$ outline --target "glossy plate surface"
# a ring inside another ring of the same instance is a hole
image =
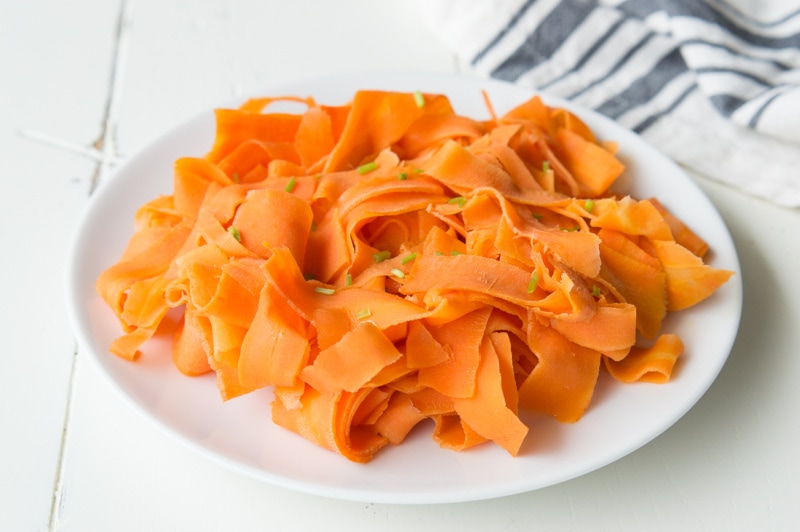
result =
[[[66,288],[69,312],[83,356],[88,356],[135,409],[191,448],[245,474],[287,488],[341,499],[391,503],[437,503],[485,499],[539,489],[591,472],[640,448],[674,424],[702,397],[723,366],[735,340],[742,308],[741,272],[733,241],[720,215],[698,186],[677,166],[630,131],[601,116],[544,94],[545,103],[567,107],[580,116],[601,139],[618,141],[627,172],[614,189],[638,197],[655,196],[711,244],[710,264],[737,272],[711,299],[689,310],[669,316],[663,331],[679,333],[687,347],[671,383],[622,385],[602,375],[590,410],[577,424],[565,425],[537,416],[523,417],[532,429],[517,459],[491,443],[460,453],[440,449],[430,437],[432,424],[421,423],[401,446],[385,448],[368,466],[351,463],[271,423],[268,389],[224,403],[220,400],[213,376],[185,378],[171,364],[169,339],[157,338],[146,344],[139,362],[129,363],[109,354],[106,347],[121,332],[115,317],[96,293],[93,285],[99,273],[117,260],[132,233],[134,211],[157,194],[171,194],[173,161],[182,156],[201,156],[210,148],[214,134],[214,118],[211,110],[170,131],[138,154],[129,158],[95,194],[75,235],[67,268]],[[458,113],[478,118],[488,118],[480,90],[487,90],[498,115],[527,99],[532,92],[501,82],[463,77],[384,73],[338,76],[283,85],[253,96],[276,95],[313,96],[318,102],[331,105],[346,103],[358,89],[420,90],[448,95]]]

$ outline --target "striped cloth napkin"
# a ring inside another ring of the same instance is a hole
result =
[[[472,73],[507,80],[570,100],[604,114],[636,132],[679,163],[699,173],[787,207],[800,207],[800,3],[792,0],[419,0],[419,11],[430,27],[456,54],[463,66]]]

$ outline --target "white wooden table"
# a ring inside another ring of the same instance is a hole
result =
[[[800,528],[800,385],[800,290],[798,280],[800,212],[776,207],[694,175],[728,222],[742,261],[745,305],[739,336],[726,367],[703,399],[683,419],[656,440],[618,462],[574,480],[533,492],[488,501],[442,505],[391,505],[340,501],[284,490],[240,475],[189,451],[130,409],[77,348],[65,312],[63,278],[68,242],[95,182],[106,178],[114,164],[183,119],[239,95],[258,92],[272,84],[337,72],[379,70],[456,73],[460,65],[419,19],[416,4],[398,1],[157,0],[90,1],[8,0],[0,5],[0,182],[3,384],[0,388],[0,530],[349,530],[791,530]]]

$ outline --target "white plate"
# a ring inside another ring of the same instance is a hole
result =
[[[369,465],[353,464],[271,423],[268,389],[222,404],[213,377],[187,378],[172,367],[167,339],[147,343],[138,363],[128,363],[108,353],[107,346],[120,332],[116,319],[93,289],[98,274],[118,259],[133,230],[132,221],[136,207],[159,194],[171,194],[173,161],[181,156],[202,155],[210,148],[215,129],[211,110],[174,129],[122,165],[92,199],[73,241],[67,272],[67,298],[71,318],[82,349],[137,411],[196,451],[248,475],[286,488],[343,499],[392,503],[437,503],[485,499],[528,491],[562,482],[602,467],[643,446],[675,423],[700,399],[726,362],[737,332],[742,306],[741,274],[735,247],[724,223],[712,203],[678,167],[639,138],[608,119],[555,98],[544,97],[549,104],[569,107],[590,125],[600,138],[618,141],[628,173],[617,189],[639,197],[656,196],[711,244],[713,266],[734,270],[737,274],[710,299],[691,310],[670,316],[664,330],[680,333],[687,347],[671,383],[663,385],[644,384],[622,385],[602,377],[588,413],[576,424],[565,425],[537,416],[525,417],[532,429],[517,459],[491,443],[460,453],[440,449],[430,438],[431,424],[422,423],[401,446],[385,448]],[[269,95],[313,95],[321,104],[347,103],[357,89],[368,88],[433,92],[448,94],[459,113],[479,118],[488,117],[480,92],[487,89],[498,115],[529,98],[532,93],[505,83],[461,77],[408,74],[358,74],[299,82],[269,89]]]

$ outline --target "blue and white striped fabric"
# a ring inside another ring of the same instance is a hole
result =
[[[468,71],[507,80],[572,100],[610,117],[636,131],[676,161],[696,171],[782,205],[800,207],[800,2],[791,0],[419,0],[420,11],[431,27],[456,53]]]

